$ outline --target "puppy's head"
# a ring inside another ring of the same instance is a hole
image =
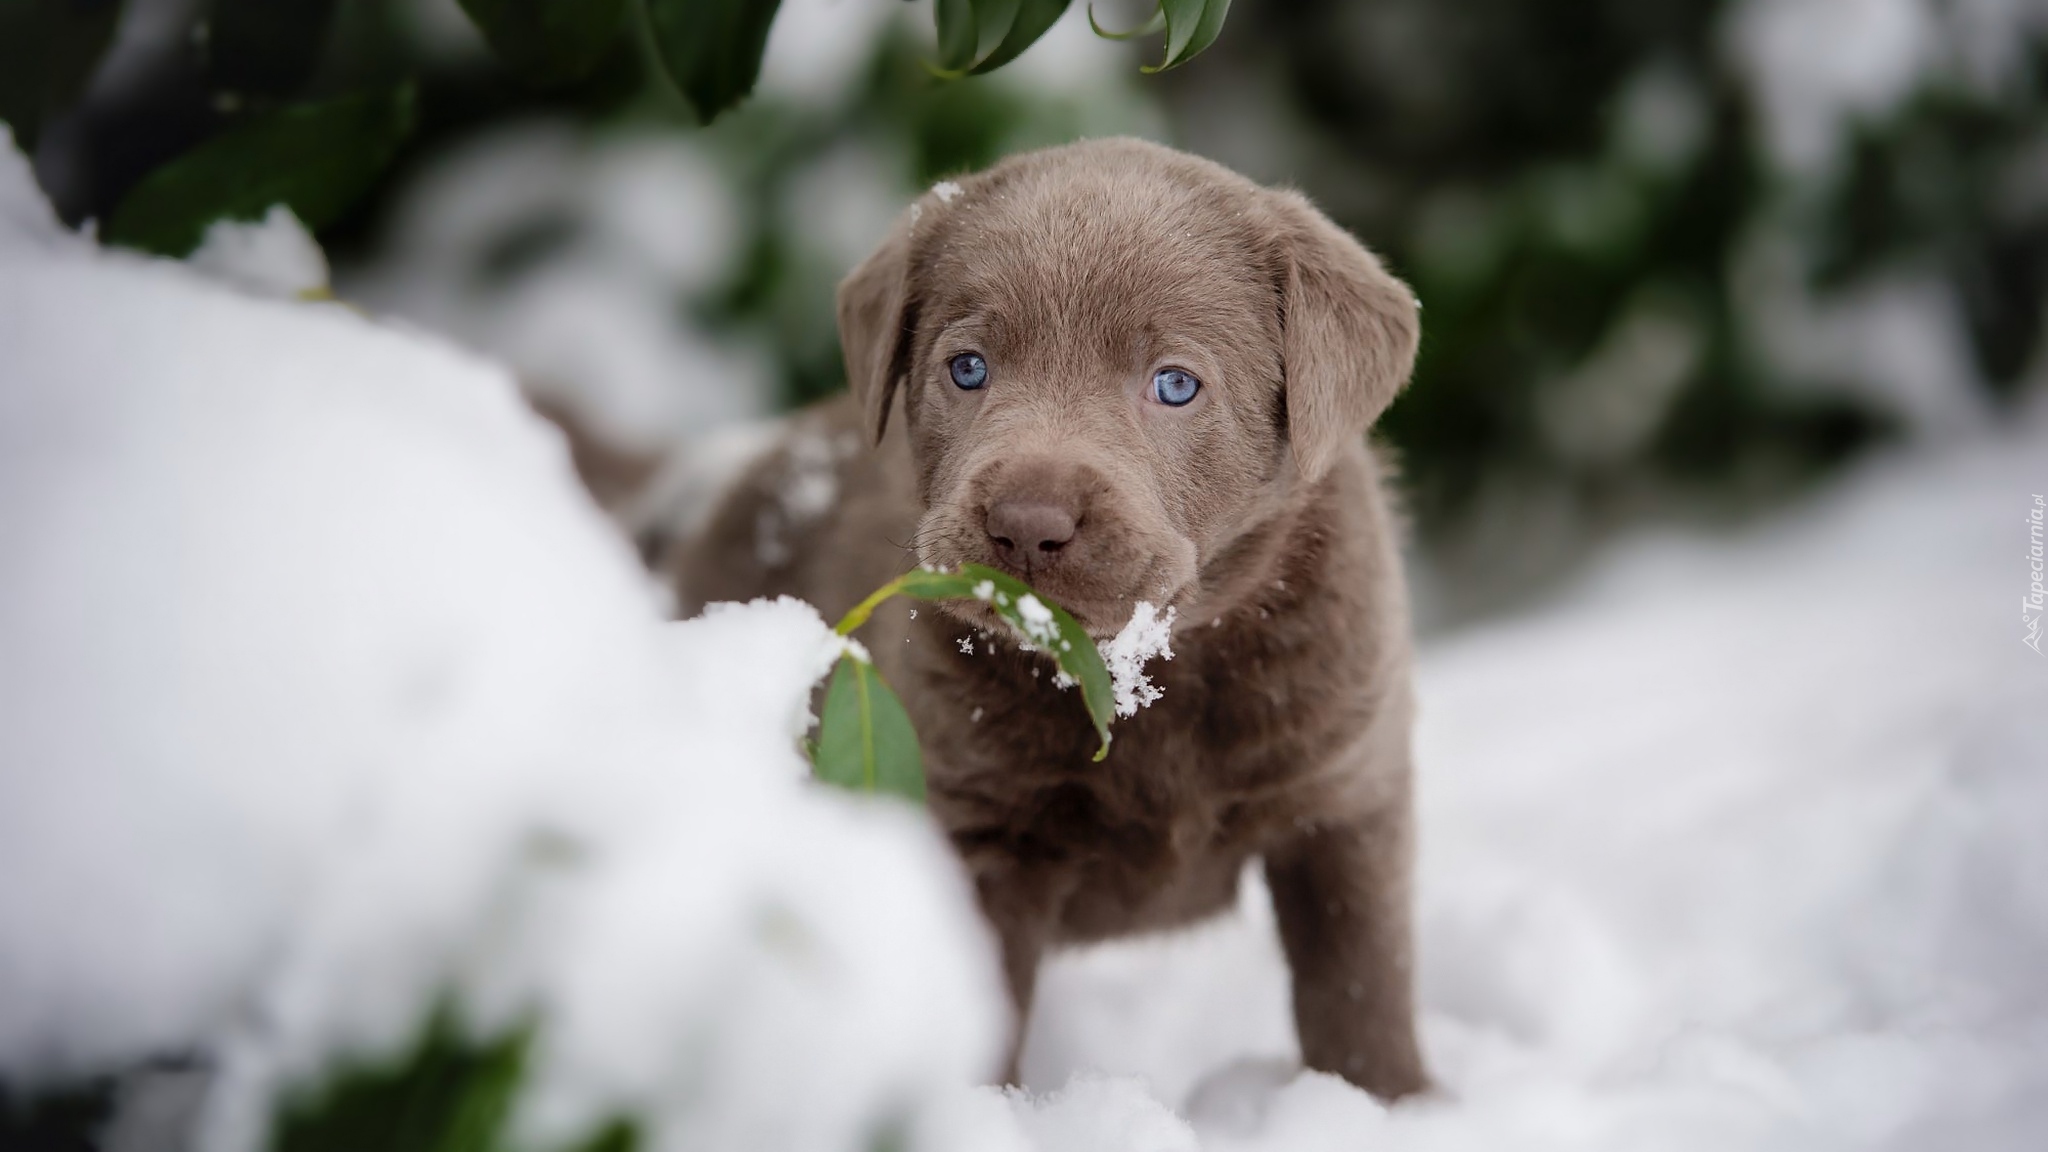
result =
[[[979,175],[939,186],[907,210],[879,249],[839,286],[838,315],[849,380],[870,432],[879,441],[899,392],[924,512],[915,543],[919,561],[940,567],[975,561],[1011,571],[1065,605],[1096,635],[1117,631],[1138,599],[1183,604],[1197,598],[1206,568],[1260,522],[1307,494],[1406,382],[1418,338],[1415,299],[1376,259],[1295,193],[1264,189],[1201,159],[1133,140],[1082,143],[1017,157]]]

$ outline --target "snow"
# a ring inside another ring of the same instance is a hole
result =
[[[780,225],[786,235],[821,258],[833,276],[843,275],[864,260],[880,243],[912,190],[905,175],[913,169],[902,148],[894,148],[881,141],[865,139],[840,144],[793,171],[780,210]]]
[[[339,278],[341,297],[456,339],[506,362],[529,392],[563,406],[610,445],[650,455],[766,413],[773,387],[765,349],[719,339],[688,321],[686,303],[720,284],[740,258],[742,210],[717,163],[689,138],[622,130],[587,138],[567,123],[535,122],[503,127],[475,138],[439,159],[400,193],[396,217],[374,262]]]
[[[827,108],[851,97],[851,89],[861,78],[863,66],[871,60],[875,44],[903,4],[874,4],[863,0],[786,0],[778,9],[764,53],[756,96]],[[929,27],[929,10],[918,12],[918,19]]]
[[[1808,271],[1813,262],[1803,243],[1781,226],[1758,227],[1738,248],[1732,267],[1740,288],[1737,320],[1746,346],[1771,365],[1786,390],[1803,395],[1843,394],[1891,417],[1912,436],[1932,441],[1976,435],[1993,422],[1994,412],[1979,373],[1962,305],[1953,288],[1930,269],[1908,266],[1879,273],[1825,295],[1814,292]]]
[[[1128,717],[1161,698],[1163,691],[1152,684],[1143,671],[1144,664],[1154,658],[1172,659],[1171,631],[1177,611],[1170,606],[1163,617],[1158,614],[1156,606],[1144,600],[1135,604],[1132,617],[1103,648],[1102,654],[1112,680],[1117,715]]]
[[[1938,53],[1936,20],[1926,0],[1745,0],[1731,14],[1726,36],[1736,65],[1747,73],[1762,111],[1766,140],[1774,160],[1787,171],[1814,175],[1834,163],[1843,137],[1857,121],[1883,115],[1909,95]]]
[[[962,186],[955,182],[948,180],[935,183],[930,191],[944,204],[949,204],[963,192]]]
[[[15,195],[0,195],[0,256],[37,251],[58,251],[78,245],[81,241],[64,230],[49,202],[39,194],[22,195],[19,191],[33,186],[35,178],[28,160],[15,146],[11,127],[0,122],[0,189],[17,189]]]
[[[794,557],[794,542],[834,508],[840,496],[838,469],[861,452],[865,444],[855,432],[826,433],[797,416],[794,429],[782,442],[784,452],[773,506],[760,509],[755,520],[755,554],[764,567],[781,568]],[[643,503],[639,522],[679,539],[678,526],[688,520],[703,522],[713,495],[726,489],[749,460],[723,448],[734,441],[728,432],[706,437],[707,450],[680,451],[657,482],[655,499]],[[758,445],[761,452],[776,445],[771,442]],[[743,433],[738,445],[754,442]]]
[[[1722,31],[1724,53],[1752,90],[1770,157],[1783,173],[1798,177],[1829,177],[1840,164],[1850,131],[1890,115],[1919,88],[1935,85],[1967,90],[1982,98],[2024,98],[2030,44],[2048,30],[2048,6],[2034,0],[1743,0],[1728,11]]]
[[[702,529],[716,511],[719,501],[751,464],[774,449],[783,438],[785,420],[762,420],[722,426],[694,440],[689,451],[671,453],[621,519],[635,528],[668,541],[688,539]]]
[[[1033,594],[1026,593],[1018,599],[1016,606],[1022,632],[1032,644],[1048,647],[1059,638],[1057,626],[1052,611]]]
[[[0,161],[0,626],[0,1080],[20,1089],[121,1069],[155,1053],[197,1053],[215,1068],[200,1111],[206,1148],[254,1148],[273,1094],[343,1057],[395,1052],[447,993],[470,1026],[489,1033],[537,1011],[544,1021],[519,1122],[545,1142],[625,1110],[643,1119],[653,1148],[848,1148],[983,1076],[996,1060],[1001,1004],[992,953],[948,849],[916,810],[810,786],[797,745],[812,685],[842,647],[810,607],[791,601],[735,607],[671,625],[635,557],[576,485],[560,437],[526,410],[504,370],[438,341],[379,324],[344,306],[254,299],[172,263],[94,250],[50,227],[18,156]]]
[[[2027,595],[2031,494],[2048,491],[2048,424],[2038,409],[2020,431],[1944,452],[1875,463],[1797,511],[1734,537],[1651,536],[1612,555],[1572,594],[1537,612],[1432,644],[1419,663],[1420,973],[1425,1045],[1442,1094],[1381,1112],[1343,1086],[1284,1074],[1294,1055],[1283,962],[1255,872],[1236,917],[1180,936],[1122,943],[1060,957],[1043,976],[1023,1072],[1037,1090],[1105,1074],[1142,1082],[1158,1107],[1186,1117],[1204,1149],[1613,1149],[2018,1148],[2036,1145],[2048,1103],[2048,849],[2038,832],[2048,795],[2048,664],[2024,646],[2012,600]]]
[[[779,507],[792,525],[807,525],[828,513],[836,503],[839,493],[837,468],[863,451],[862,441],[856,434],[843,433],[830,438],[808,430],[792,437],[787,444],[788,469],[777,491]]]
[[[199,247],[186,259],[189,266],[215,279],[255,295],[283,299],[321,294],[328,290],[329,271],[323,250],[286,205],[274,205],[261,221],[247,222],[225,219],[210,224]]]

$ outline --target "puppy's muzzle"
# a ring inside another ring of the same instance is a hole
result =
[[[1157,533],[1149,536],[1133,518],[1128,497],[1118,489],[1110,470],[1075,453],[1001,457],[975,473],[960,501],[950,506],[952,532],[939,535],[961,551],[931,558],[941,565],[970,560],[989,564],[1019,577],[1063,606],[1092,632],[1120,628],[1129,617],[1134,590],[1164,598],[1179,581],[1160,568]]]

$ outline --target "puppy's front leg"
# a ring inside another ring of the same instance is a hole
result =
[[[1012,1027],[1002,1077],[1004,1084],[1021,1086],[1021,1053],[1032,1007],[1038,970],[1046,947],[1050,917],[1050,903],[1043,885],[1009,872],[999,877],[985,874],[977,878],[977,893],[983,912],[998,936],[1004,975],[1014,1012]]]
[[[1337,1074],[1384,1100],[1428,1089],[1414,1030],[1410,889],[1414,846],[1411,803],[1406,787],[1360,818],[1317,825],[1266,856],[1266,871],[1281,937],[1291,967],[1293,1006],[1303,1058],[1309,1067]]]

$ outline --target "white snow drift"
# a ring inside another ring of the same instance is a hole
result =
[[[857,1145],[995,1065],[1000,1016],[989,951],[949,854],[916,811],[809,787],[797,747],[810,687],[837,649],[810,607],[785,601],[667,625],[633,555],[579,491],[558,437],[523,408],[505,372],[434,340],[381,328],[342,306],[269,302],[210,285],[180,265],[97,251],[54,226],[18,155],[0,151],[0,681],[0,1077],[17,1088],[120,1067],[153,1053],[200,1051],[221,1062],[204,1121],[215,1148],[249,1147],[273,1088],[348,1054],[388,1053],[411,1038],[444,993],[483,1031],[538,1017],[538,1080],[522,1116],[531,1134],[563,1138],[618,1112],[643,1117],[663,1148],[839,1149]]]

